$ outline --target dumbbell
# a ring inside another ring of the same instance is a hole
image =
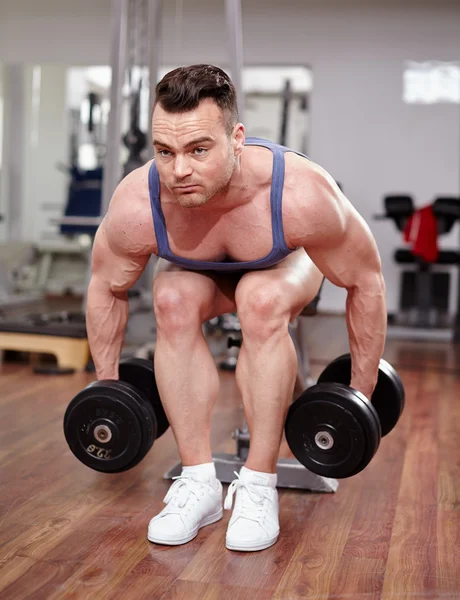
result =
[[[64,420],[64,432],[66,440],[73,454],[84,464],[97,471],[111,473],[126,471],[139,463],[146,455],[155,441],[170,427],[157,390],[152,361],[139,358],[126,358],[119,361],[119,380],[105,380],[92,382],[74,397],[66,409]]]
[[[362,394],[349,386],[351,378],[351,357],[349,353],[337,358],[324,369],[316,384],[304,391],[290,406],[285,425],[285,433],[288,444],[295,457],[309,470],[319,475],[338,479],[353,476],[365,468],[377,451],[382,436],[386,435],[394,428],[402,413],[405,401],[404,387],[396,370],[386,360],[380,360],[377,384],[370,400]]]

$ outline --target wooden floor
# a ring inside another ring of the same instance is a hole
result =
[[[353,478],[341,481],[337,494],[318,494],[280,489],[280,539],[272,548],[256,553],[235,553],[225,549],[225,533],[230,513],[225,511],[223,520],[200,531],[196,540],[179,547],[156,546],[146,541],[147,521],[164,507],[162,500],[170,484],[161,476],[178,458],[171,430],[159,440],[141,464],[125,474],[101,475],[81,465],[69,451],[62,433],[62,417],[69,399],[93,377],[83,374],[58,378],[34,375],[28,366],[4,365],[1,372],[0,429],[0,598],[9,600],[102,599],[246,599],[251,600],[308,598],[321,599],[460,599],[460,349],[448,344],[387,341],[385,357],[397,366],[406,386],[407,407],[397,428],[383,440],[378,453],[366,470]],[[309,321],[309,345],[314,376],[330,360],[348,348],[344,319],[318,317]],[[223,372],[221,392],[213,420],[213,451],[233,452],[232,430],[241,423],[242,414],[233,376]],[[281,455],[289,455],[285,445]]]

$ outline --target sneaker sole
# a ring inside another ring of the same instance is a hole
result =
[[[213,515],[211,515],[198,524],[195,529],[186,535],[181,538],[171,539],[164,539],[148,535],[148,540],[151,542],[164,545],[179,545],[184,544],[192,540],[196,537],[198,533],[201,528],[214,523],[222,519],[223,515],[223,509],[221,508],[218,512]]]
[[[279,537],[279,533],[273,538],[271,538],[262,542],[254,543],[246,543],[248,544],[240,543],[238,544],[230,543],[226,539],[226,548],[230,550],[237,551],[247,552],[264,550],[270,547],[276,543]]]

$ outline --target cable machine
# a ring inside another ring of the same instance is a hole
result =
[[[109,115],[107,147],[104,175],[102,207],[102,217],[106,212],[112,195],[122,176],[120,161],[120,142],[122,138],[130,153],[123,169],[124,174],[143,164],[152,156],[150,126],[148,131],[142,132],[139,126],[141,90],[148,86],[148,105],[151,106],[154,98],[154,91],[158,76],[160,51],[162,42],[161,25],[163,10],[163,0],[112,0],[111,53],[112,83],[110,93],[111,110]],[[241,0],[225,0],[227,31],[230,69],[237,92],[240,117],[243,120],[244,102],[242,87],[243,46],[242,33]],[[127,133],[122,137],[121,127],[123,112],[123,90],[126,72],[131,93],[130,125]]]

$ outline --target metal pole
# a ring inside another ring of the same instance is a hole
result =
[[[287,136],[289,120],[289,111],[291,106],[292,100],[291,82],[290,79],[285,79],[285,86],[282,95],[282,114],[281,129],[280,134],[279,143],[284,146],[287,144]]]
[[[148,0],[148,25],[147,29],[148,35],[148,59],[149,81],[149,98],[148,102],[151,117],[151,113],[155,96],[155,89],[157,82],[160,63],[161,43],[161,30],[162,20],[163,0]],[[137,284],[142,289],[147,290],[151,290],[155,266],[157,258],[152,256],[145,268]],[[147,133],[147,149],[146,154],[147,160],[151,160],[153,156],[152,133],[151,120],[149,116],[149,123]]]
[[[101,213],[102,218],[107,211],[112,195],[120,180],[121,168],[120,159],[122,105],[122,89],[124,82],[126,62],[128,20],[128,8],[129,0],[112,0],[111,21],[111,69],[110,110],[108,122],[106,152],[103,183]],[[92,270],[91,257],[89,255],[86,279],[87,283],[83,300],[83,312],[86,312],[87,292]]]
[[[460,342],[460,266],[457,264],[457,271],[456,310],[453,323],[453,342]],[[460,153],[460,127],[457,128],[459,135],[459,155]],[[459,123],[459,127],[460,125],[460,111],[458,111]],[[459,177],[460,175],[460,160],[459,162]],[[460,186],[459,188],[459,197],[460,195]],[[460,86],[460,79],[459,81],[459,88]],[[460,177],[459,182],[460,184]],[[460,103],[459,106],[460,109]]]
[[[161,41],[161,32],[163,0],[149,0],[148,7],[148,54],[149,58],[148,62],[149,74],[149,104],[152,110],[155,97],[155,89],[157,82],[160,63]],[[148,158],[153,158],[152,137],[151,125],[149,119],[149,125],[147,134]]]
[[[226,8],[226,16],[229,50],[229,63],[233,82],[237,92],[239,115],[240,121],[244,121],[244,98],[242,86],[243,50],[243,38],[242,23],[241,0],[225,0]]]
[[[5,65],[6,92],[5,97],[5,125],[3,145],[4,153],[4,171],[7,175],[8,196],[6,215],[6,238],[10,242],[23,240],[24,225],[23,221],[25,200],[24,191],[24,179],[25,149],[26,145],[25,136],[26,110],[25,101],[26,95],[25,66],[17,64]]]
[[[113,193],[120,180],[120,153],[122,109],[122,89],[124,82],[126,62],[126,55],[128,20],[128,6],[129,0],[112,0],[112,23],[111,46],[111,62],[112,74],[110,96],[110,111],[108,123],[107,148],[105,162],[101,213],[105,215]]]

